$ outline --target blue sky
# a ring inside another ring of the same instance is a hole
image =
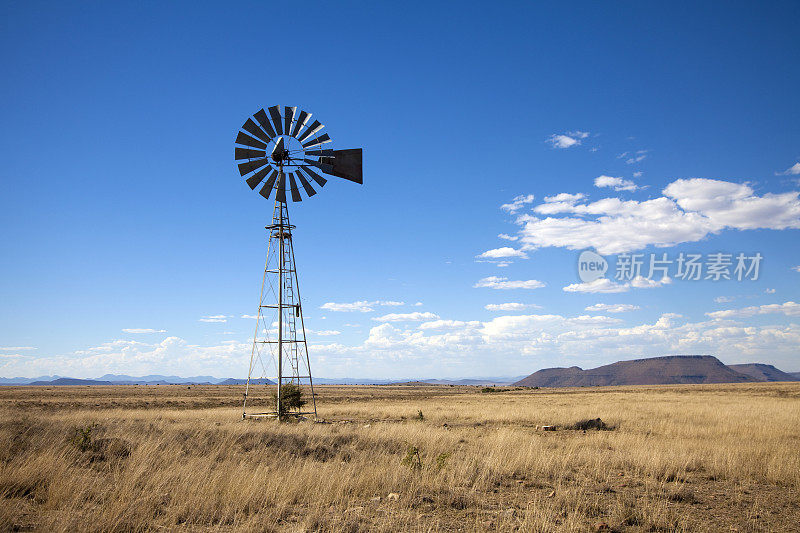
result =
[[[214,3],[6,3],[2,4],[0,212],[0,376],[66,375],[90,378],[107,373],[245,376],[254,311],[257,304],[271,205],[246,186],[233,165],[233,139],[244,119],[265,105],[298,105],[326,124],[337,148],[364,147],[364,186],[336,179],[310,201],[290,205],[315,375],[330,377],[444,377],[527,374],[545,366],[591,366],[628,358],[681,353],[711,353],[727,363],[761,361],[800,371],[800,250],[800,139],[798,3],[794,2],[669,4],[576,2],[566,5],[523,3],[338,3],[287,5],[245,2],[233,9]],[[763,255],[759,280],[613,280],[619,252],[677,256],[681,253]],[[577,256],[588,247],[607,257],[612,269],[603,280],[587,284],[578,279]]]

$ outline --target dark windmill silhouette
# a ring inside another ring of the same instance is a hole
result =
[[[268,249],[243,407],[243,417],[278,417],[316,415],[316,407],[293,244],[294,225],[289,222],[288,198],[297,203],[318,193],[315,187],[323,187],[327,181],[321,173],[362,184],[362,149],[335,150],[330,148],[332,140],[327,133],[322,133],[324,126],[317,120],[311,121],[311,114],[296,107],[274,106],[265,111],[261,109],[246,120],[236,138],[235,156],[241,176],[246,176],[247,185],[269,201],[274,196],[272,223],[265,227],[269,233]],[[256,385],[266,383],[266,378],[277,376],[276,404],[251,410],[247,399]],[[298,406],[287,408],[284,401],[285,385],[293,385],[291,391],[295,393],[301,385],[307,385],[311,395],[310,411]]]

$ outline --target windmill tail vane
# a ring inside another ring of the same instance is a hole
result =
[[[234,156],[240,173],[249,187],[268,200],[275,190],[272,222],[264,228],[269,232],[268,248],[243,405],[243,418],[260,417],[274,417],[280,420],[289,417],[316,416],[316,396],[314,392],[293,243],[294,226],[289,222],[288,201],[301,202],[304,194],[308,198],[314,196],[328,181],[322,173],[363,185],[362,148],[337,150],[331,148],[332,139],[318,120],[312,120],[312,114],[291,106],[271,106],[266,111],[262,108],[247,119],[236,136]],[[255,396],[256,386],[266,384],[270,391],[276,384],[275,393],[259,404]],[[299,400],[301,388],[306,388],[312,401]]]

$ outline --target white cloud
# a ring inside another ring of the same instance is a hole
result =
[[[626,164],[634,164],[643,161],[647,156],[647,150],[640,150],[626,159]]]
[[[336,312],[372,312],[376,306],[399,306],[406,305],[401,301],[387,301],[380,300],[376,301],[359,301],[348,303],[342,303],[328,302],[324,304],[319,308]]]
[[[258,317],[258,315],[256,315],[242,314],[240,318],[245,319],[257,319]]]
[[[606,278],[600,278],[591,282],[572,284],[563,288],[563,291],[568,292],[591,293],[616,293],[627,292],[630,287],[626,284],[617,284]]]
[[[632,281],[631,279],[630,285],[635,288],[654,288],[666,285],[673,283],[670,277],[665,276],[660,280],[655,280],[643,277],[644,276],[636,276]]]
[[[546,286],[543,282],[536,280],[510,280],[504,277],[491,276],[481,279],[472,287],[477,288],[508,289],[534,289]]]
[[[223,323],[227,322],[227,315],[212,315],[210,316],[205,316],[199,319],[200,322],[211,323]]]
[[[574,325],[598,325],[615,324],[623,322],[621,319],[600,315],[596,316],[582,315],[567,320],[568,323]]]
[[[525,252],[509,247],[502,247],[500,248],[492,249],[482,253],[475,257],[483,259],[517,258],[527,259],[528,257]]]
[[[423,330],[448,330],[459,329],[469,327],[477,327],[481,326],[481,321],[468,321],[470,322],[454,320],[436,320],[434,321],[424,322],[418,326],[418,329]]]
[[[625,180],[620,177],[615,177],[602,175],[594,179],[594,185],[599,188],[606,187],[612,188],[616,191],[634,191],[640,188],[635,183],[629,180]]]
[[[533,304],[528,304],[513,302],[507,302],[509,303],[493,304],[489,304],[485,305],[485,309],[489,311],[517,311],[526,309],[531,308],[540,308],[540,306]]]
[[[796,272],[800,272],[800,265],[798,265],[791,268],[791,269]]]
[[[340,331],[334,330],[326,330],[312,331],[308,330],[314,335],[319,336],[334,336],[339,335],[342,333]]]
[[[225,341],[216,345],[204,346],[188,343],[183,339],[172,336],[155,343],[147,343],[131,340],[121,339],[65,354],[31,358],[19,361],[0,362],[0,375],[10,375],[33,376],[45,374],[56,374],[73,377],[97,377],[106,373],[141,375],[157,373],[187,376],[201,374],[209,374],[219,376],[246,376],[252,342]]]
[[[515,213],[524,207],[524,205],[532,203],[534,200],[534,195],[519,195],[514,198],[511,203],[501,205],[501,209],[508,212],[513,214]]]
[[[779,175],[800,175],[800,162],[798,162],[793,165],[784,171],[782,172],[777,172],[774,174]]]
[[[735,297],[724,296],[720,296],[713,299],[717,303],[727,303],[731,302],[735,300]]]
[[[142,333],[164,333],[167,331],[163,329],[158,330],[150,328],[125,328],[121,330],[126,333],[138,334]]]
[[[554,134],[546,140],[553,148],[558,148],[563,149],[571,147],[577,145],[581,144],[580,140],[563,134]]]
[[[589,132],[577,131],[572,131],[565,134],[553,134],[545,141],[555,148],[563,149],[582,144],[580,139],[584,139],[589,136]]]
[[[546,202],[535,207],[533,211],[545,218],[527,214],[518,215],[516,221],[520,228],[517,235],[524,251],[544,247],[561,247],[575,250],[593,248],[603,255],[639,250],[649,245],[667,247],[686,242],[695,242],[726,229],[775,229],[800,228],[800,192],[756,195],[751,186],[718,180],[696,178],[675,180],[664,189],[664,196],[644,201],[624,200],[611,197],[588,203],[566,200]]]
[[[776,289],[772,288],[766,288],[765,291],[766,294],[774,294],[776,293]]]
[[[800,305],[792,301],[788,301],[782,304],[770,304],[758,306],[754,306],[737,309],[718,311],[706,313],[706,315],[712,318],[719,319],[741,317],[751,317],[756,315],[773,314],[783,314],[787,316],[800,316]]]
[[[392,313],[377,317],[372,318],[372,320],[380,322],[401,322],[418,321],[439,319],[439,316],[430,312],[412,312],[410,313]]]
[[[514,236],[513,236],[503,233],[502,233],[498,235],[498,238],[505,240],[512,241],[516,241],[520,237]]]
[[[568,135],[575,138],[584,139],[588,137],[590,133],[588,132],[576,130],[577,131],[571,131],[567,132]]]
[[[419,301],[414,304],[415,307],[423,306],[423,303],[420,301]]]
[[[608,304],[598,303],[585,308],[586,311],[595,312],[599,312],[599,311],[611,313],[619,313],[628,312],[641,309],[640,307],[635,305],[629,304]]]
[[[0,351],[30,351],[38,349],[36,347],[28,346],[7,346],[5,347],[0,347]]]
[[[640,171],[636,171],[632,173],[634,178],[638,178],[642,176],[643,174],[644,173]]]

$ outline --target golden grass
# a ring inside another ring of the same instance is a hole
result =
[[[320,387],[319,412],[326,424],[241,420],[241,387],[0,387],[0,529],[63,531],[239,530],[248,531],[435,531],[439,530],[584,531],[607,528],[625,531],[791,531],[800,523],[800,383],[643,387],[555,390],[512,390],[489,394],[472,387]],[[616,429],[609,431],[575,431],[562,428],[579,420],[598,417]],[[541,432],[537,425],[560,425],[558,432]]]

